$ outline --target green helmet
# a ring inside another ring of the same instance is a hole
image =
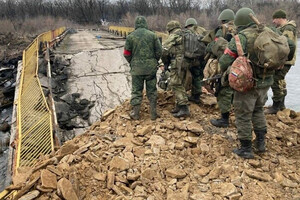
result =
[[[197,21],[193,18],[188,18],[190,19],[187,19],[185,23],[185,27],[186,27],[190,25],[197,25]]]
[[[234,21],[234,24],[237,26],[243,26],[253,22],[254,21],[250,18],[249,14],[252,13],[254,15],[255,15],[252,9],[244,7],[244,8],[239,9],[236,14]]]
[[[218,20],[223,21],[223,20],[230,21],[234,20],[235,17],[234,14],[233,10],[229,9],[224,9],[226,10],[223,10],[220,14],[218,18]]]
[[[176,28],[181,28],[181,26],[179,22],[175,20],[171,20],[173,21],[168,22],[166,26],[167,31],[169,32]]]

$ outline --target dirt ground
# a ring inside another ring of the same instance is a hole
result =
[[[128,115],[130,108],[129,101],[105,113],[100,121],[94,123],[86,133],[67,142],[54,153],[39,160],[33,168],[20,168],[17,176],[13,178],[13,185],[7,189],[18,189],[17,197],[33,197],[40,200],[53,199],[88,199],[92,200],[101,199],[120,199],[155,200],[166,199],[170,200],[229,199],[233,200],[268,199],[283,199],[300,200],[300,114],[287,109],[276,114],[268,116],[267,152],[260,155],[255,153],[255,159],[245,160],[232,153],[232,149],[238,145],[236,130],[234,126],[234,114],[230,116],[231,124],[228,129],[212,127],[208,120],[219,116],[215,104],[215,97],[207,95],[202,96],[204,105],[191,104],[191,117],[184,119],[176,119],[170,113],[174,103],[174,98],[170,92],[159,92],[158,110],[162,117],[154,121],[150,121],[148,101],[144,98],[141,114],[141,120],[131,121]]]

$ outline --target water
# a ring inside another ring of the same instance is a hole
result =
[[[297,84],[300,83],[300,39],[298,39],[297,46],[297,55],[296,64],[293,66],[292,66],[290,70],[286,76],[287,90],[287,95],[285,100],[285,104],[287,108],[300,112],[300,99],[299,101],[300,95],[300,85]],[[268,100],[266,104],[267,105],[272,105],[272,93],[271,88],[268,93]]]

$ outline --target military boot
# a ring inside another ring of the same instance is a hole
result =
[[[252,144],[251,140],[240,140],[241,146],[239,149],[237,148],[233,150],[233,154],[234,153],[241,157],[246,159],[250,159],[254,158],[254,155],[252,149]]]
[[[180,107],[177,103],[174,108],[174,109],[171,110],[171,113],[174,114],[179,112],[180,108]]]
[[[266,114],[276,114],[280,109],[281,101],[273,101],[273,105],[267,108],[264,112]]]
[[[221,113],[221,118],[219,119],[214,119],[210,120],[211,124],[217,127],[223,127],[225,128],[229,126],[229,112],[225,112],[227,113]]]
[[[255,130],[254,133],[255,131],[256,139],[254,141],[254,146],[258,153],[262,153],[266,151],[265,146],[265,136],[267,132],[266,130]]]
[[[281,102],[280,101],[279,109],[282,110],[286,109],[285,104],[285,96]]]
[[[135,105],[134,107],[133,105],[132,111],[130,113],[130,118],[134,120],[139,120],[140,118],[139,111],[140,113],[140,105]]]
[[[200,102],[200,94],[193,94],[190,96],[188,96],[188,100],[197,104],[200,104],[201,100]]]
[[[190,113],[188,105],[180,105],[179,108],[180,109],[179,112],[173,114],[173,116],[177,118],[184,117],[189,117],[190,115]]]
[[[159,117],[157,113],[157,101],[155,100],[151,100],[150,103],[150,112],[151,120],[155,120]]]

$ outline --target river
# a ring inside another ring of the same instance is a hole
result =
[[[297,57],[295,66],[292,66],[290,70],[286,76],[287,90],[287,95],[285,101],[286,108],[287,108],[300,112],[300,99],[299,101],[300,95],[300,85],[297,84],[300,83],[300,39],[298,39],[297,46]],[[272,105],[272,93],[271,88],[268,93],[268,100],[266,104],[267,105]]]

